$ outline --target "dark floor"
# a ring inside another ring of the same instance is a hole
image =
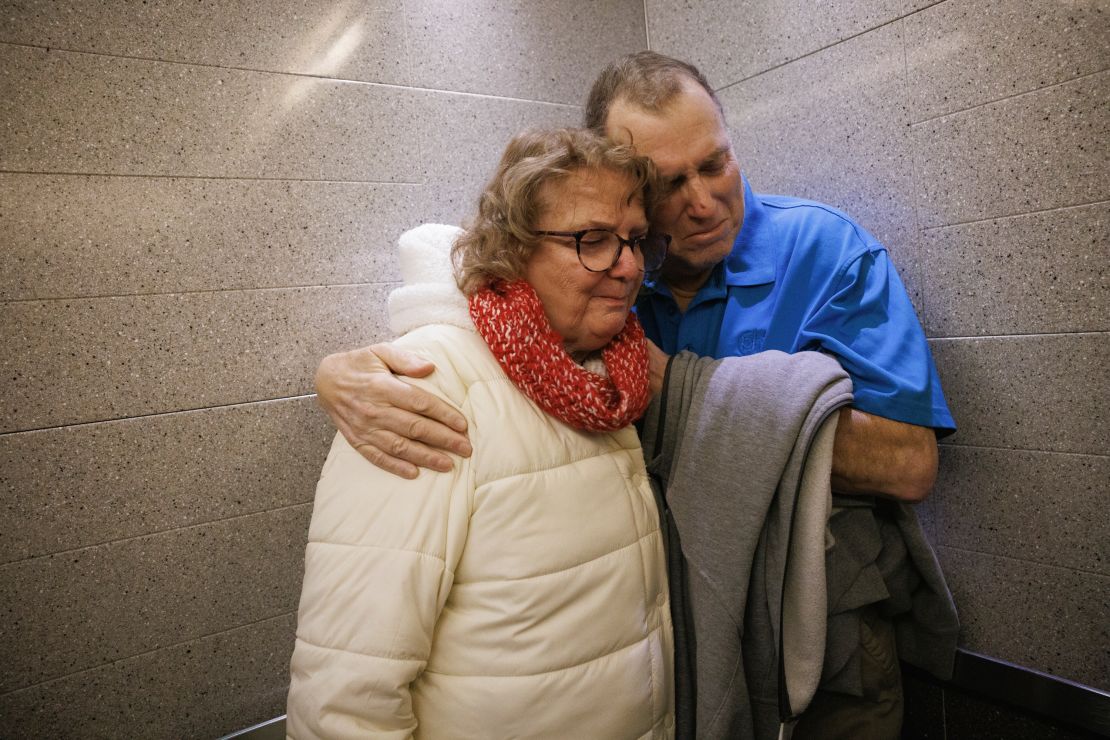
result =
[[[1108,736],[1074,728],[1070,728],[1013,707],[987,700],[957,688],[946,686],[910,669],[905,669],[904,676],[906,707],[902,740],[1089,740]]]

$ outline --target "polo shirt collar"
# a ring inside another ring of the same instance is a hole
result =
[[[744,204],[743,223],[732,250],[724,262],[724,284],[731,286],[754,286],[775,282],[775,245],[777,241],[775,231],[762,202],[753,192],[746,178],[742,177]]]

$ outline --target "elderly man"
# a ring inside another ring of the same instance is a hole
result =
[[[755,194],[742,176],[717,98],[702,73],[688,64],[648,51],[617,60],[603,71],[590,92],[585,123],[618,140],[625,140],[653,160],[667,187],[653,225],[674,238],[659,279],[646,283],[636,307],[648,337],[669,355],[682,350],[720,358],[774,349],[790,352],[817,349],[835,356],[852,378],[855,390],[854,406],[841,411],[834,444],[832,488],[838,493],[875,495],[913,503],[926,498],[934,482],[937,464],[936,436],[954,428],[920,324],[884,247],[853,221],[828,206],[796,199]],[[446,451],[469,455],[462,418],[445,404],[394,378],[386,369],[413,377],[433,371],[426,363],[384,344],[325,358],[316,377],[320,401],[352,445],[376,465],[408,478],[417,475],[417,465],[442,470],[451,467]],[[891,729],[901,724],[901,695],[891,635],[884,633],[875,690],[866,689],[864,700],[877,704]],[[827,736],[864,737],[848,727],[862,710],[844,697],[819,697],[810,711],[821,720],[807,733],[804,719],[798,735]],[[897,736],[897,729],[881,730],[871,721],[874,737]]]

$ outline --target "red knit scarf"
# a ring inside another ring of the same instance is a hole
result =
[[[601,352],[609,377],[605,378],[578,365],[566,351],[563,339],[549,324],[540,301],[533,288],[523,279],[487,287],[469,298],[469,310],[477,328],[505,372],[518,388],[550,415],[576,428],[597,432],[619,430],[643,415],[649,402],[648,357],[644,332],[634,314],[630,314],[624,327]]]

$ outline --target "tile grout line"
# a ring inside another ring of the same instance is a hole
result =
[[[403,72],[411,79],[416,80],[418,63],[414,60],[412,40],[412,33],[409,26],[410,18],[410,8],[407,0],[400,0],[401,22],[400,21],[403,59]],[[413,137],[413,144],[421,163],[428,163],[436,159],[434,155],[430,160],[428,154],[432,146],[431,137],[428,132],[421,132],[421,134]]]
[[[918,320],[928,332],[930,293],[929,289],[930,277],[925,254],[924,230],[923,225],[918,155],[917,147],[911,136],[907,134],[905,138],[905,146],[909,153],[910,191],[914,228],[911,234],[918,286],[920,290]],[[910,97],[908,53],[906,33],[901,33],[900,38],[903,55],[903,77],[900,85],[903,98],[900,108],[908,113],[907,103]]]
[[[1008,339],[1054,337],[1077,336],[1083,336],[1088,335],[1097,337],[1110,334],[1108,330],[1078,330],[1076,331],[1069,331],[1034,333],[997,334],[991,335],[971,335],[937,336],[927,337],[927,341],[941,341],[995,339]]]
[[[32,434],[41,432],[56,431],[104,424],[108,424],[182,414],[202,413],[214,410],[221,410],[287,401],[314,398],[316,393],[259,399],[168,411],[151,412],[151,413],[78,422],[0,432],[0,440],[8,436],[20,434]]]
[[[987,445],[963,444],[940,441],[937,445],[942,448],[957,449],[983,450],[1005,452],[1015,452],[1084,457],[1102,459],[1110,458],[1110,454],[1037,449],[1033,448],[1002,447]]]
[[[314,183],[323,184],[361,185],[426,186],[428,182],[376,180],[350,180],[319,178],[306,178],[243,176],[126,173],[56,171],[34,170],[0,169],[0,174],[41,176],[48,177],[86,177],[148,179],[165,179],[258,182]]]
[[[943,0],[923,8],[909,12],[870,28],[774,65],[755,73],[734,81],[715,89],[715,93],[719,94],[729,89],[786,66],[892,24],[902,21],[911,16],[940,5],[948,0]],[[955,115],[1000,102],[1046,90],[1107,72],[1110,68],[1106,68],[1058,82],[983,102],[957,110],[909,123],[909,127],[919,126],[946,117]],[[905,47],[905,40],[903,36],[904,53],[909,54]]]
[[[1015,562],[1066,571],[1072,573],[1078,573],[1106,579],[1110,582],[1110,574],[1090,570],[1082,568],[1076,568],[1021,558],[995,553],[969,549],[939,542],[937,546],[963,553],[975,555],[983,555]]]
[[[304,79],[312,79],[343,84],[378,87],[397,90],[407,90],[528,103],[557,106],[568,108],[581,108],[578,104],[468,92],[373,81],[351,79],[301,72],[294,72],[196,62],[83,50],[24,43],[0,41],[0,46],[7,46],[45,50],[47,52],[88,55],[112,59],[119,59],[182,66],[294,77]]]
[[[828,50],[842,44],[901,21],[919,11],[914,11],[899,16],[882,23],[833,42],[822,47],[774,65],[765,69],[737,80],[715,89],[715,93],[721,93],[731,87],[742,84],[763,75],[774,71],[793,63]]]
[[[313,499],[298,503],[216,519],[191,524],[179,527],[172,527],[108,541],[100,542],[38,555],[34,555],[16,560],[0,563],[0,569],[24,564],[32,561],[64,555],[70,555],[95,548],[102,547],[124,543],[174,532],[179,532],[242,519],[249,517],[286,511],[300,507],[313,506]]]
[[[921,231],[939,231],[943,229],[951,229],[961,226],[970,226],[976,224],[990,223],[992,221],[1003,221],[1015,218],[1023,218],[1027,216],[1035,216],[1045,213],[1053,213],[1081,208],[1089,208],[1093,206],[1099,206],[1110,203],[1110,200],[1093,200],[1087,203],[1075,203],[1064,206],[1056,206],[1052,208],[1042,208],[1031,211],[1023,211],[1019,213],[1007,213],[997,216],[988,216],[984,218],[975,218],[964,221],[955,221],[949,224],[941,224],[937,226],[922,226]]]
[[[214,637],[279,619],[283,617],[296,615],[297,611],[291,610],[236,626],[184,640],[172,644],[161,646],[92,666],[59,676],[54,677],[25,686],[0,693],[0,696],[7,696],[32,689],[130,660],[179,647],[202,640]]]
[[[16,298],[0,300],[0,305],[40,302],[77,301],[86,300],[102,300],[118,298],[165,297],[174,296],[233,293],[288,291],[356,287],[390,286],[399,284],[401,279],[377,282],[335,283],[276,286],[235,287],[169,291],[163,292],[106,294],[100,295],[80,295],[49,297]]]
[[[910,123],[910,127],[920,126],[945,118],[962,114],[980,108],[1031,95],[1092,77],[1110,72],[1110,67],[1099,70],[1047,85],[1042,86],[983,102],[960,109]]]

